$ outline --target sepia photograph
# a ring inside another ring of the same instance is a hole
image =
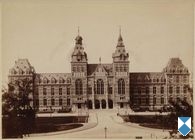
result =
[[[2,0],[0,4],[1,12],[1,129],[2,139],[32,139],[103,139],[194,139],[193,100],[194,36],[194,0]]]

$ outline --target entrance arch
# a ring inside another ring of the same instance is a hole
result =
[[[99,100],[95,100],[95,109],[100,109],[100,101]]]
[[[102,109],[106,109],[106,100],[104,99],[101,100],[101,105]]]
[[[92,101],[90,100],[88,100],[88,109],[92,109]]]
[[[108,101],[108,108],[111,109],[113,108],[113,102],[110,98]]]

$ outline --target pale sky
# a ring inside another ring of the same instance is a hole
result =
[[[7,80],[8,70],[14,65],[14,61],[20,58],[28,58],[30,62],[34,67],[37,73],[44,72],[59,72],[70,73],[70,57],[73,50],[78,26],[80,27],[80,34],[83,38],[83,44],[88,57],[88,63],[98,63],[100,56],[102,63],[112,63],[112,54],[115,50],[119,33],[119,25],[121,25],[123,38],[126,49],[129,53],[130,68],[130,72],[161,72],[168,62],[169,58],[174,57],[180,57],[185,65],[192,71],[193,55],[193,5],[192,0],[119,0],[110,0],[106,1],[100,0],[86,1],[46,0],[35,0],[31,1],[17,0],[2,1],[2,52],[3,84]]]

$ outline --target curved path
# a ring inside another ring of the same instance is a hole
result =
[[[150,139],[153,138],[164,138],[164,137],[169,135],[169,133],[167,131],[163,132],[163,130],[155,129],[151,129],[143,127],[132,125],[134,124],[127,125],[126,123],[122,123],[120,120],[120,118],[116,116],[116,111],[112,110],[96,110],[94,111],[90,111],[90,113],[97,113],[98,123],[96,127],[86,130],[70,133],[62,133],[58,135],[54,135],[46,136],[43,137],[47,137],[70,138],[105,138],[105,128],[106,126],[107,130],[106,134],[107,138],[134,138],[137,136],[141,136],[144,138]]]

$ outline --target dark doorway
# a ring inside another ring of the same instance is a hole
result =
[[[92,109],[92,101],[90,99],[88,102],[88,109]]]
[[[102,109],[106,109],[106,100],[102,99],[104,100],[101,100],[101,103]]]
[[[108,101],[108,105],[109,109],[112,109],[113,107],[113,102],[110,98]]]
[[[95,109],[100,109],[100,101],[99,100],[95,100]]]
[[[122,103],[120,103],[120,108],[123,108],[124,106],[124,104]]]
[[[81,103],[78,103],[78,109],[82,108],[81,107]]]

